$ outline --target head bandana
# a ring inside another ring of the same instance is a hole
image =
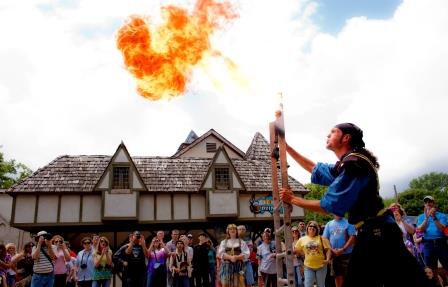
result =
[[[362,138],[363,138],[363,132],[359,127],[354,124],[350,123],[342,123],[335,126],[335,127],[339,129],[344,133],[342,134],[350,134],[352,137],[350,143],[350,144],[353,149],[360,148],[364,148],[365,144]]]

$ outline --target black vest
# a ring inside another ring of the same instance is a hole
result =
[[[362,190],[360,192],[357,199],[353,205],[348,211],[348,219],[349,223],[354,224],[372,217],[376,217],[377,213],[384,208],[383,201],[379,194],[379,184],[375,168],[371,164],[369,161],[354,153],[348,153],[347,155],[343,156],[341,161],[336,164],[332,172],[333,176],[338,176],[344,169],[347,175],[355,177],[362,176],[368,176],[369,180],[367,186]]]

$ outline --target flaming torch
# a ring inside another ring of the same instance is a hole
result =
[[[140,95],[150,100],[169,99],[183,94],[191,77],[193,67],[199,63],[206,55],[220,56],[220,51],[213,51],[210,40],[211,35],[226,22],[237,16],[229,2],[216,2],[212,0],[197,0],[194,9],[190,12],[183,8],[171,5],[161,8],[162,16],[164,23],[153,30],[150,29],[150,19],[139,16],[131,16],[117,32],[117,47],[122,53],[126,69],[130,72],[137,82],[137,90]]]

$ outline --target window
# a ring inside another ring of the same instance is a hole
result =
[[[112,189],[129,189],[129,167],[114,167],[113,170],[113,182]]]
[[[229,189],[230,185],[230,183],[229,168],[215,168],[215,188],[218,189]]]
[[[216,152],[216,143],[206,143],[206,152],[211,152],[209,153]]]

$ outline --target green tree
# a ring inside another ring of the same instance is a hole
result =
[[[5,189],[10,187],[14,184],[21,181],[32,173],[32,170],[25,165],[21,163],[17,162],[13,159],[6,161],[2,152],[0,150],[0,188]]]
[[[305,194],[305,199],[315,199],[320,200],[326,191],[327,187],[315,184],[310,183],[305,185],[305,187],[310,191],[306,196]],[[332,215],[323,214],[306,210],[305,211],[305,215],[304,219],[306,223],[307,222],[311,220],[316,220],[319,224],[323,224],[333,219]]]

